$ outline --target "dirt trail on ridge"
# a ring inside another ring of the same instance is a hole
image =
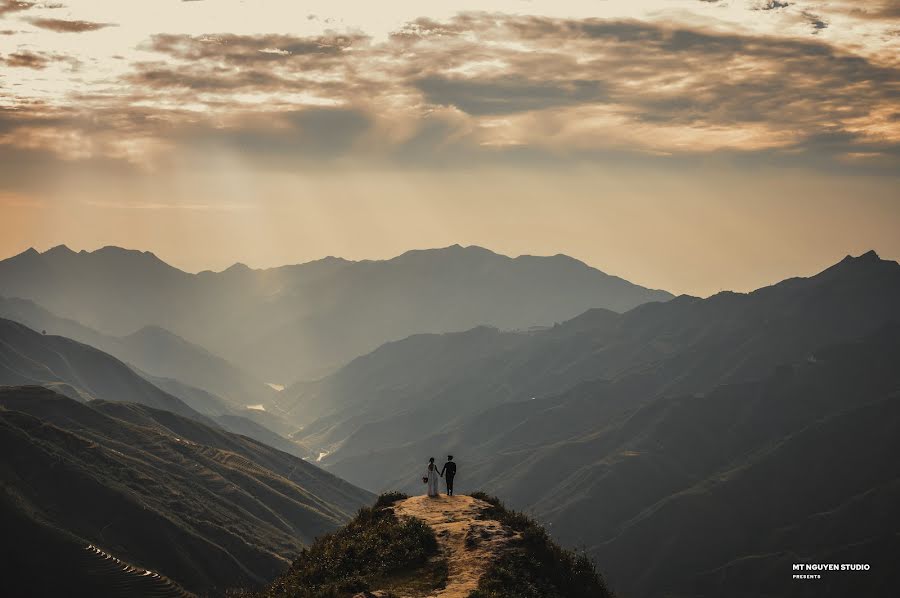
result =
[[[428,598],[466,598],[476,588],[481,577],[496,557],[506,549],[510,541],[516,538],[517,534],[496,520],[480,518],[483,512],[490,507],[488,503],[469,496],[441,496],[434,498],[423,496],[412,497],[399,502],[393,507],[397,516],[408,516],[421,519],[433,528],[441,550],[448,563],[448,581],[445,588],[430,594]]]

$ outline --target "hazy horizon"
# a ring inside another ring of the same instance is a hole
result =
[[[233,266],[244,265],[254,270],[263,270],[304,264],[330,258],[341,259],[354,262],[391,260],[409,252],[447,249],[457,246],[464,248],[480,248],[505,257],[514,258],[527,256],[548,257],[555,255],[564,255],[582,262],[588,266],[609,275],[618,277],[646,288],[667,291],[677,296],[683,294],[701,297],[707,297],[718,292],[727,291],[747,293],[779,282],[791,277],[808,277],[818,273],[848,256],[857,257],[869,251],[875,251],[881,259],[897,260],[874,249],[868,249],[837,255],[821,264],[811,266],[811,270],[793,273],[746,289],[719,289],[703,296],[688,292],[684,293],[660,286],[656,286],[651,282],[636,280],[574,256],[560,252],[543,254],[533,253],[509,254],[484,245],[465,245],[458,243],[448,245],[429,247],[412,247],[397,253],[374,257],[360,257],[352,258],[345,256],[329,254],[307,259],[260,265],[254,265],[242,260],[238,260],[217,268],[204,267],[196,268],[181,267],[176,261],[171,261],[154,251],[143,248],[117,245],[103,245],[95,247],[71,247],[64,243],[45,247],[30,246],[9,255],[0,255],[0,261],[11,258],[32,249],[42,254],[58,247],[65,247],[76,253],[85,252],[91,253],[109,246],[129,251],[150,252],[167,264],[189,274],[196,274],[202,272],[212,272],[219,273]]]

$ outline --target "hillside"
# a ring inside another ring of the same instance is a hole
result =
[[[54,313],[113,336],[126,336],[146,326],[157,326],[244,367],[264,381],[284,384],[317,377],[389,341],[398,340],[415,333],[457,331],[484,324],[509,329],[554,324],[594,307],[623,311],[649,301],[666,301],[671,294],[647,289],[601,272],[567,256],[509,258],[478,247],[454,247],[408,252],[390,260],[353,262],[332,257],[304,264],[259,270],[237,265],[218,273],[189,274],[169,266],[151,254],[109,247],[92,252],[74,252],[62,246],[41,253],[31,250],[0,262],[0,295],[30,299]]]
[[[167,412],[136,404],[99,401],[82,404],[41,387],[0,387],[0,446],[6,457],[1,468],[4,529],[20,529],[12,562],[22,565],[7,570],[5,584],[36,589],[64,582],[71,592],[99,587],[110,571],[93,572],[95,567],[74,568],[69,579],[30,577],[56,555],[68,555],[60,565],[65,569],[73,562],[85,562],[84,550],[90,545],[129,564],[161,574],[189,592],[220,595],[229,587],[254,587],[271,581],[315,537],[340,527],[360,505],[371,501],[371,495],[303,461],[252,440]],[[108,587],[92,595],[110,595]]]
[[[0,319],[0,385],[37,385],[49,387],[78,401],[98,400],[134,402],[169,411],[248,436],[300,457],[309,456],[309,451],[305,447],[284,437],[272,428],[285,432],[285,423],[273,414],[251,409],[242,409],[232,406],[219,397],[172,379],[154,377],[140,371],[93,347],[59,336],[39,333],[15,322]]]
[[[268,404],[274,395],[273,391],[262,382],[229,362],[159,327],[145,326],[133,333],[120,337],[104,334],[70,319],[59,317],[33,302],[25,299],[0,297],[0,317],[16,321],[36,331],[43,331],[50,335],[63,336],[99,349],[133,366],[143,373],[156,378],[173,379],[200,389],[225,400],[231,409],[244,409],[247,405]]]
[[[181,399],[164,392],[134,372],[127,365],[99,350],[64,337],[42,334],[10,320],[0,319],[0,384],[9,386],[34,385],[50,387],[71,398],[83,402],[91,400],[129,401],[168,411],[211,424],[211,420],[190,407]]]
[[[397,492],[380,496],[373,508],[362,509],[355,519],[339,531],[319,539],[294,562],[288,571],[262,592],[252,595],[258,598],[343,598],[369,596],[384,598],[591,598],[606,598],[611,596],[593,563],[583,555],[564,550],[550,540],[545,531],[527,516],[507,510],[497,499],[481,494],[474,496],[407,497]]]
[[[788,563],[827,561],[830,555],[879,566],[878,575],[831,581],[830,588],[868,588],[870,596],[889,596],[896,584],[889,561],[900,556],[900,547],[895,542],[900,526],[891,506],[896,499],[900,431],[896,414],[900,389],[900,325],[891,324],[864,339],[821,348],[794,365],[779,367],[759,381],[722,386],[706,394],[661,398],[631,409],[616,408],[616,384],[586,384],[557,397],[494,408],[460,423],[457,429],[402,448],[368,456],[369,467],[397,460],[411,472],[393,481],[416,489],[414,475],[420,464],[404,456],[432,454],[438,446],[462,460],[458,488],[482,487],[513,497],[512,504],[535,514],[565,546],[585,546],[602,566],[614,588],[629,596],[671,596],[720,595],[723,581],[742,572],[766,583],[771,596],[795,595],[784,570]]]
[[[547,410],[586,417],[597,423],[596,429],[561,442],[508,449],[501,459],[484,458],[472,466],[473,484],[482,478],[490,489],[517,497],[516,504],[527,504],[565,544],[584,545],[605,567],[611,581],[625,593],[636,596],[692,595],[703,580],[711,595],[718,595],[727,572],[754,564],[754,579],[766,581],[773,596],[793,595],[791,581],[774,563],[818,561],[842,552],[853,562],[885,563],[900,554],[890,539],[900,532],[900,524],[888,506],[900,469],[896,466],[900,375],[895,365],[900,357],[900,327],[894,324],[863,340],[813,351],[811,359],[779,369],[757,382],[723,386],[707,394],[658,400],[618,416],[599,420],[585,404],[604,401],[604,394],[583,389]],[[874,590],[890,581],[887,567],[863,579],[830,580],[829,588],[871,588],[871,596],[888,595]],[[522,427],[532,431],[549,422],[535,413]],[[772,572],[767,576],[759,575],[759,567]]]

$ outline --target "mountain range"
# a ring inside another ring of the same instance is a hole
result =
[[[62,245],[41,253],[32,249],[0,262],[0,296],[31,300],[51,312],[112,336],[127,337],[149,325],[162,328],[240,366],[261,380],[281,384],[316,378],[389,341],[398,340],[415,333],[457,331],[484,324],[510,329],[552,324],[597,306],[622,312],[647,301],[665,301],[672,296],[664,291],[650,290],[601,272],[567,256],[509,258],[479,247],[454,246],[442,249],[410,251],[390,260],[354,262],[334,257],[304,264],[257,270],[238,264],[221,272],[186,273],[166,264],[151,253],[107,247],[91,252],[76,252]]]
[[[416,336],[383,346],[320,381],[296,384],[278,395],[283,410],[303,428],[296,436],[314,449],[331,453],[324,462],[353,481],[375,490],[383,489],[365,471],[373,471],[385,485],[400,481],[412,464],[393,456],[385,458],[385,467],[371,468],[366,457],[373,451],[396,448],[452,430],[482,429],[480,414],[496,405],[506,418],[490,429],[494,434],[516,425],[533,411],[532,400],[554,397],[576,387],[593,387],[609,398],[593,406],[603,414],[663,396],[707,391],[719,385],[759,379],[777,365],[799,361],[823,345],[860,336],[900,317],[900,265],[869,253],[843,261],[812,277],[791,279],[747,294],[725,292],[706,299],[682,296],[665,303],[648,303],[623,314],[593,308],[572,320],[544,329],[512,332],[482,327],[461,333]],[[544,441],[553,441],[595,428],[597,422],[557,410],[558,420],[536,431]]]
[[[755,596],[892,595],[897,584],[892,565],[900,555],[900,523],[893,509],[900,486],[900,408],[900,265],[870,252],[843,260],[811,277],[789,279],[749,293],[723,292],[704,299],[641,289],[565,257],[511,259],[476,247],[414,251],[384,262],[350,262],[335,258],[265,271],[236,266],[220,273],[185,274],[149,254],[112,248],[77,254],[61,247],[41,254],[31,251],[0,263],[0,315],[34,328],[0,319],[0,384],[38,384],[46,388],[12,390],[29,398],[56,390],[72,399],[13,400],[0,416],[39,418],[46,426],[13,421],[11,428],[56,428],[106,440],[115,433],[83,432],[86,410],[177,438],[238,453],[229,443],[259,447],[249,458],[259,464],[264,443],[297,455],[316,455],[325,470],[369,491],[402,490],[419,494],[426,457],[454,454],[459,463],[458,494],[482,488],[535,517],[564,545],[585,547],[617,594],[634,597]],[[134,535],[111,547],[95,536],[80,536],[103,551],[161,574],[181,589],[217,592],[231,585],[257,585],[281,565],[248,552],[252,572],[202,572],[190,580],[175,563],[149,560]],[[297,549],[371,495],[346,483],[348,502],[326,497],[329,524],[306,521],[294,544],[264,528],[264,552],[295,554]],[[45,533],[78,534],[64,524],[47,524],[62,509],[42,494],[16,503],[16,524]],[[791,579],[792,564],[808,562],[870,563],[870,573],[833,575],[817,587]],[[319,483],[326,494],[341,482],[299,459],[319,477],[304,478],[304,491]],[[201,496],[186,492],[157,510],[193,508]],[[272,450],[288,462],[261,466],[282,476],[291,456]],[[296,381],[278,393],[261,381]],[[86,470],[106,473],[105,465],[90,464]]]

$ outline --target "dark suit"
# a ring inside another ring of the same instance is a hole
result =
[[[442,468],[440,474],[445,477],[448,495],[453,495],[453,483],[457,468],[456,463],[452,461],[448,461]]]

